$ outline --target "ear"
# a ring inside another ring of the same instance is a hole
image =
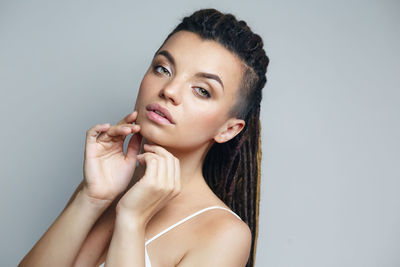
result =
[[[231,118],[222,126],[216,136],[214,136],[214,140],[218,143],[223,143],[228,141],[235,137],[235,136],[241,132],[245,125],[245,121],[241,119]]]

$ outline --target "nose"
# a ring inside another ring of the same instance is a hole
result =
[[[165,98],[167,100],[171,102],[175,105],[179,105],[181,102],[181,98],[182,94],[181,89],[183,87],[183,83],[179,82],[175,80],[170,80],[169,82],[164,85],[164,86],[160,91],[159,95],[161,98]]]

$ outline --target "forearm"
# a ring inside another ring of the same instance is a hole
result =
[[[135,217],[125,213],[117,212],[114,230],[106,260],[106,267],[114,267],[116,266],[121,267],[128,266],[145,267],[145,229],[145,225],[136,219]]]
[[[28,266],[72,266],[81,246],[93,225],[110,203],[108,202],[97,202],[85,195],[81,189],[71,202],[58,217],[41,238],[24,258],[19,265],[19,267]]]

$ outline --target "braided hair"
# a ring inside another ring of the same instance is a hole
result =
[[[260,188],[261,142],[260,133],[261,127],[259,118],[260,114],[260,104],[262,97],[262,89],[266,82],[266,73],[269,60],[263,48],[263,42],[260,36],[252,32],[244,20],[237,20],[235,16],[229,13],[224,14],[213,8],[196,10],[192,15],[184,17],[182,21],[167,37],[163,44],[175,33],[183,30],[198,34],[204,40],[212,40],[216,41],[238,56],[244,64],[244,70],[236,102],[228,114],[245,121],[245,125],[241,132],[232,139],[224,143],[214,143],[206,155],[202,169],[203,175],[207,183],[217,196],[246,222],[252,233],[252,241],[250,255],[246,267],[254,266],[258,233]]]

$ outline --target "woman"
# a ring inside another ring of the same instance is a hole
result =
[[[84,179],[75,191],[65,209],[21,262],[19,266],[100,266],[105,262],[107,266],[253,266],[257,234],[260,173],[260,130],[259,119],[261,91],[266,81],[265,75],[269,60],[264,51],[262,39],[251,31],[244,21],[237,21],[232,14],[223,14],[214,9],[202,9],[185,18],[169,35],[155,54],[152,62],[141,83],[134,110],[116,125],[104,124],[94,126],[87,131],[84,162]],[[128,134],[132,134],[125,156],[123,152],[124,140]]]

